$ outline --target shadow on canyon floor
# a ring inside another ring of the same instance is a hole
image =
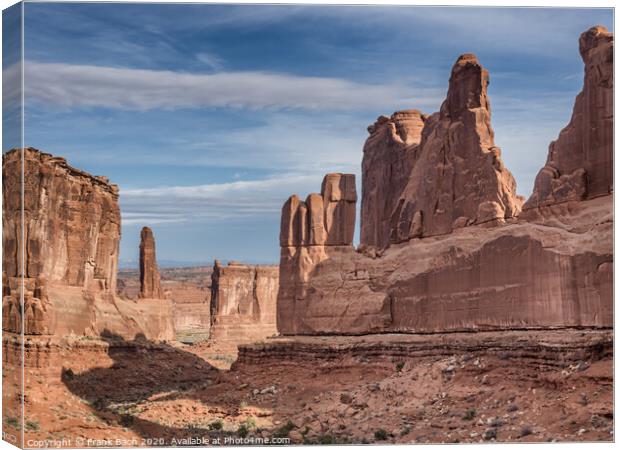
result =
[[[214,383],[218,376],[219,371],[203,359],[194,354],[166,343],[155,343],[148,340],[142,335],[138,335],[132,340],[127,340],[120,336],[110,332],[103,332],[101,338],[109,344],[107,355],[114,361],[110,367],[95,367],[78,374],[69,369],[63,368],[61,379],[71,393],[78,396],[91,407],[94,415],[111,426],[119,425],[132,430],[141,436],[150,439],[193,438],[221,433],[216,424],[205,428],[190,426],[185,428],[170,426],[160,422],[157,417],[146,419],[139,417],[144,402],[165,404],[170,401],[176,401],[186,398],[203,400],[201,393]]]

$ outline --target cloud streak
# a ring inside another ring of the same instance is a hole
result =
[[[176,186],[121,190],[120,197],[123,225],[140,225],[190,222],[203,222],[242,219],[260,216],[278,216],[285,199],[295,190],[303,197],[320,186],[321,175],[315,174],[293,173],[260,180],[243,181],[187,186]],[[305,192],[299,191],[301,187]]]
[[[27,61],[25,65],[27,101],[36,101],[68,108],[81,107],[98,107],[136,110],[227,107],[231,108],[268,109],[344,110],[381,109],[388,106],[411,104],[424,105],[437,103],[435,90],[421,90],[414,96],[412,90],[404,86],[360,83],[339,78],[303,76],[258,71],[222,72],[210,74],[199,74],[168,71],[135,69]]]

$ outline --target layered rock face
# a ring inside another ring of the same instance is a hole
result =
[[[352,247],[355,222],[357,196],[354,174],[327,174],[323,180],[320,194],[314,193],[309,195],[304,203],[294,194],[283,205],[280,236],[281,256],[279,269],[280,279],[278,297],[277,318],[279,331],[294,333],[298,331],[298,322],[296,318],[307,305],[305,301],[306,293],[305,289],[307,281],[313,276],[314,268],[322,261],[328,258],[330,253],[339,251],[354,252]]]
[[[28,148],[24,150],[24,223],[25,249],[24,276],[30,280],[44,274],[50,282],[60,282],[64,284],[114,292],[116,288],[116,281],[120,227],[120,210],[118,204],[118,188],[103,177],[96,177],[68,165],[65,159]],[[20,273],[19,263],[21,200],[19,187],[21,182],[21,151],[13,150],[3,155],[3,269],[9,278],[18,277]]]
[[[213,345],[236,347],[238,344],[251,342],[263,339],[276,333],[276,304],[278,288],[278,268],[274,266],[248,265],[232,262],[224,267],[216,260],[213,270],[211,290],[211,331],[210,340]]]
[[[382,249],[389,245],[391,217],[406,186],[415,161],[426,117],[417,110],[407,110],[394,113],[390,118],[383,116],[379,117],[375,123],[367,128],[370,134],[364,146],[362,166],[362,191],[360,244]]]
[[[503,165],[500,155],[500,149],[495,146],[487,88],[489,81],[488,72],[480,64],[474,55],[468,54],[459,57],[452,69],[447,97],[439,111],[425,120],[419,147],[415,151],[413,166],[404,189],[392,213],[389,241],[395,243],[406,241],[412,238],[446,234],[457,228],[474,224],[501,222],[518,214],[523,200],[516,195],[516,186],[513,176]]]
[[[138,333],[154,339],[169,339],[173,337],[172,312],[168,306],[156,301],[136,306],[134,302],[124,301],[116,296],[118,253],[120,237],[120,210],[118,202],[118,188],[104,177],[94,176],[70,166],[63,157],[55,157],[32,148],[11,150],[3,155],[3,280],[3,329],[18,334],[22,328],[30,335],[52,335],[61,337],[73,334],[95,336],[108,331],[132,338]],[[21,195],[22,169],[24,186],[24,227],[21,226]],[[24,251],[23,268],[21,254],[22,230],[24,237]],[[21,296],[24,300],[23,318],[20,306]]]
[[[148,227],[143,227],[141,231],[140,254],[140,298],[164,298],[163,293],[161,288],[160,275],[157,265],[156,256],[155,242],[152,230]]]
[[[486,88],[489,76],[472,54],[460,56],[452,71],[448,95],[439,112],[423,119],[422,140],[396,145],[393,131],[397,129],[395,117],[380,120],[370,129],[371,135],[365,146],[362,227],[367,232],[358,251],[349,246],[315,246],[281,238],[280,289],[278,299],[278,330],[283,334],[360,334],[380,332],[432,332],[561,327],[613,327],[613,219],[612,196],[593,188],[599,194],[575,200],[530,208],[527,215],[519,214],[522,199],[516,195],[513,177],[501,162],[498,149],[494,146]],[[384,223],[392,199],[387,197],[389,191],[398,192],[400,182],[390,184],[385,175],[409,164],[413,167],[393,212],[390,228]],[[614,42],[597,28],[581,36],[582,54],[595,55]],[[308,209],[293,196],[284,206],[282,228],[284,238],[297,228],[290,211],[297,211],[302,224]],[[598,111],[605,102],[599,94],[583,95],[581,111]],[[590,113],[589,131],[596,134],[607,126],[609,115]],[[608,175],[602,170],[592,170],[586,180],[593,186],[608,186]],[[581,154],[593,154],[598,147],[598,140]],[[385,166],[379,159],[386,154]]]
[[[534,191],[524,207],[527,209],[572,200],[581,200],[611,193],[613,189],[613,48],[614,36],[604,27],[598,26],[590,29],[582,34],[579,40],[579,50],[585,65],[584,84],[583,89],[576,98],[570,123],[560,132],[558,139],[550,144],[546,163],[536,177]]]

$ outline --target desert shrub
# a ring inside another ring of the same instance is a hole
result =
[[[244,424],[242,424],[238,427],[237,432],[237,433],[241,438],[245,438],[248,435],[249,431],[248,427]]]
[[[273,436],[277,438],[284,438],[289,436],[290,431],[297,427],[296,426],[292,421],[288,420],[286,424],[277,429]]]
[[[376,440],[387,440],[388,438],[388,434],[386,430],[382,428],[381,428],[376,431],[375,430],[374,436]]]
[[[209,430],[215,431],[222,430],[223,426],[223,422],[221,419],[217,419],[209,424],[208,426]]]
[[[476,415],[476,409],[474,408],[469,408],[464,414],[462,418],[464,420],[473,420]]]
[[[244,424],[248,429],[255,428],[256,428],[256,422],[254,418],[255,417],[249,417],[245,419]]]

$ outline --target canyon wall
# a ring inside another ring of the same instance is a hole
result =
[[[24,196],[24,230],[25,248],[24,277],[34,279],[40,275],[45,275],[49,281],[88,288],[92,287],[111,292],[115,292],[120,234],[120,209],[118,203],[118,187],[103,177],[94,176],[69,166],[64,158],[57,157],[29,148],[23,150]],[[3,154],[3,270],[9,278],[19,277],[20,217],[21,151],[15,150]]]
[[[278,270],[277,266],[247,265],[231,261],[224,267],[216,260],[213,269],[211,287],[211,316],[210,344],[215,346],[236,348],[238,344],[254,342],[276,334],[276,303],[278,287]]]
[[[96,336],[107,330],[128,337],[140,334],[156,339],[169,339],[173,334],[170,307],[155,301],[138,306],[116,296],[117,273],[120,236],[120,210],[118,202],[118,188],[104,177],[90,175],[67,164],[66,160],[31,148],[11,150],[3,155],[3,281],[3,331],[18,333],[23,326],[28,335],[66,336],[70,334]],[[22,236],[21,221],[21,194],[22,168],[24,187],[23,269],[20,253]],[[24,317],[21,317],[20,299],[23,295],[25,304]],[[21,275],[22,271],[24,276],[22,288]]]
[[[578,97],[572,122],[551,147],[549,161],[563,161],[574,156],[587,174],[587,195],[565,197],[567,202],[547,201],[540,174],[526,212],[520,213],[524,199],[516,195],[515,181],[502,162],[499,149],[494,145],[487,91],[489,75],[472,54],[459,57],[452,70],[447,97],[439,112],[426,117],[416,112],[396,113],[390,118],[381,118],[369,128],[370,136],[364,148],[361,243],[357,252],[351,245],[337,246],[317,245],[306,237],[311,222],[308,203],[292,197],[284,204],[281,227],[280,288],[278,298],[278,330],[283,334],[361,334],[375,332],[435,332],[465,330],[565,327],[611,327],[613,323],[613,214],[610,176],[601,166],[612,167],[609,131],[613,86],[613,79],[606,75],[614,37],[598,26],[581,35],[580,46],[586,64],[584,93]],[[564,169],[572,178],[574,169],[558,163],[559,180]],[[402,174],[410,166],[408,177]]]
[[[308,195],[306,201],[300,201],[296,195],[291,196],[283,206],[282,213],[280,237],[281,253],[279,272],[279,285],[277,307],[277,316],[278,330],[283,333],[295,334],[301,332],[298,319],[305,315],[304,311],[309,305],[305,301],[307,283],[313,275],[314,268],[322,261],[328,259],[333,252],[353,253],[353,233],[354,235],[357,197],[354,174],[327,174],[323,180],[320,194],[315,193]]]

